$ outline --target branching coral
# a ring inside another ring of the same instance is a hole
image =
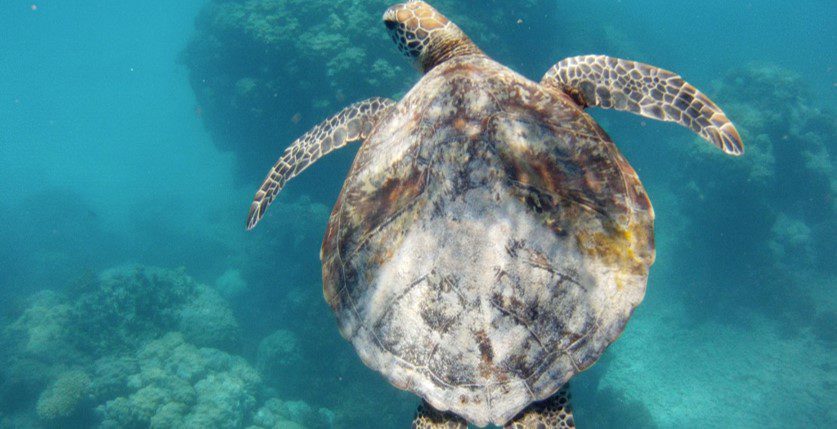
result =
[[[183,272],[131,266],[109,270],[96,278],[90,279],[73,304],[74,331],[86,334],[74,336],[74,340],[79,348],[95,355],[102,355],[115,350],[128,350],[177,326],[183,307],[197,296],[198,284]]]
[[[75,298],[71,305],[64,307],[65,317],[62,327],[84,335],[74,334],[68,338],[79,350],[98,356],[122,350],[132,350],[143,342],[158,337],[169,330],[180,329],[196,344],[220,347],[230,347],[236,343],[237,323],[225,301],[213,290],[196,282],[182,271],[127,266],[110,270],[97,277],[90,276],[76,285]]]

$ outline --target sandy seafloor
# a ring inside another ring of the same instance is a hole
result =
[[[0,428],[209,428],[407,428],[418,399],[395,389],[365,367],[338,333],[331,311],[322,299],[319,247],[331,209],[356,149],[345,149],[322,161],[288,186],[255,232],[244,232],[244,218],[259,181],[287,144],[326,116],[350,102],[373,96],[400,97],[419,77],[398,54],[378,20],[387,0],[36,1],[8,0],[0,3]],[[719,103],[740,130],[748,151],[741,159],[726,158],[684,129],[615,112],[591,111],[640,175],[656,211],[657,260],[651,270],[646,297],[622,334],[597,364],[571,382],[579,428],[837,427],[837,292],[837,211],[835,58],[837,9],[833,1],[666,2],[662,1],[442,0],[433,3],[455,20],[492,56],[534,80],[563,57],[592,53],[635,59],[675,70]]]
[[[807,329],[796,335],[790,335],[766,315],[746,312],[735,316],[735,321],[712,320],[696,325],[683,320],[682,315],[689,304],[680,302],[659,302],[639,308],[622,338],[613,345],[609,364],[599,383],[599,388],[621,391],[627,401],[642,403],[658,427],[752,427],[759,421],[769,428],[788,424],[799,427],[828,427],[835,418],[833,390],[835,359],[832,346],[825,344]],[[661,273],[658,269],[648,288],[662,281],[678,282],[676,273]],[[831,285],[820,279],[821,284],[812,286],[820,288],[826,301]],[[659,242],[659,251],[664,251],[667,245]]]

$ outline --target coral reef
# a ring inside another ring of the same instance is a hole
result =
[[[247,292],[248,288],[247,282],[243,278],[240,269],[230,268],[225,271],[215,282],[214,287],[217,292],[224,298],[228,300],[240,297],[243,294]]]
[[[92,395],[96,403],[101,403],[111,398],[125,395],[129,392],[128,385],[128,379],[129,375],[134,374],[139,370],[139,364],[135,356],[121,355],[108,355],[95,360],[91,367],[92,379],[90,389]]]
[[[244,427],[275,428],[303,427],[312,429],[332,427],[333,413],[326,409],[315,410],[306,403],[299,401],[283,401],[275,397],[268,397],[263,403],[259,400],[265,390],[258,372],[242,358],[212,348],[199,348],[187,342],[182,334],[173,332],[146,344],[137,352],[136,360],[139,364],[127,377],[127,390],[120,396],[108,400],[96,408],[102,419],[102,427],[126,428],[143,427],[166,428]]]
[[[832,113],[815,107],[817,103],[800,76],[778,67],[753,65],[732,71],[718,85],[716,97],[736,123],[747,145],[747,153],[740,159],[728,159],[708,152],[711,148],[698,144],[685,150],[681,159],[673,164],[682,166],[674,183],[683,184],[674,189],[688,223],[687,236],[679,240],[682,274],[704,284],[699,287],[684,288],[689,300],[702,301],[696,294],[713,296],[719,316],[726,317],[742,306],[752,305],[787,322],[783,327],[790,329],[802,327],[807,319],[799,315],[816,311],[809,295],[800,293],[809,276],[834,276],[832,256],[837,252],[837,245],[832,238],[837,232],[835,201],[837,194],[833,142],[837,141],[837,126]],[[704,317],[712,313],[705,308],[696,308],[694,314]]]
[[[72,307],[62,302],[61,296],[51,291],[46,290],[34,295],[31,299],[32,303],[15,322],[6,327],[4,334],[12,343],[10,347],[17,349],[23,354],[49,363],[58,362],[71,362],[76,360],[76,353],[70,343],[71,334],[69,325],[72,318]]]
[[[197,97],[204,122],[218,147],[235,152],[248,169],[271,162],[282,147],[313,124],[349,102],[372,96],[392,96],[407,89],[415,79],[408,64],[392,45],[380,21],[383,11],[394,2],[390,0],[351,1],[339,0],[215,0],[208,3],[197,19],[195,36],[182,55],[182,61],[190,69],[190,80]],[[557,6],[546,0],[531,0],[511,2],[500,0],[458,2],[450,0],[439,0],[433,4],[448,13],[480,43],[500,58],[519,64],[528,64],[527,52],[513,49],[514,35],[520,33],[520,23],[526,21],[527,37],[535,33],[538,40],[554,38],[555,27],[543,19]]]
[[[108,270],[96,277],[90,276],[78,282],[74,289],[78,295],[73,302],[73,331],[87,333],[72,338],[78,348],[96,356],[104,355],[115,351],[135,349],[138,345],[177,327],[184,307],[198,296],[199,284],[183,272],[142,267],[125,266]]]
[[[186,342],[181,333],[170,333],[157,340],[153,340],[141,348],[136,355],[138,364],[137,372],[126,377],[129,393],[112,399],[97,408],[102,417],[102,427],[242,427],[255,406],[260,380],[258,373],[242,358],[230,355],[216,349],[200,348]]]
[[[197,296],[182,308],[179,314],[179,329],[190,342],[201,347],[211,347],[228,350],[234,349],[238,343],[239,337],[239,331],[238,324],[231,310],[224,299],[214,290],[201,285],[197,289]]]
[[[306,403],[301,401],[283,401],[274,398],[266,401],[264,405],[257,411],[253,419],[255,425],[266,428],[285,429],[293,429],[305,427],[311,429],[324,429],[333,427],[335,418],[334,413],[328,409],[322,408],[316,410]]]
[[[92,426],[128,428],[137,427],[173,428],[242,427],[250,425],[255,411],[264,407],[262,400],[280,400],[262,393],[267,391],[257,371],[241,357],[222,351],[219,347],[230,349],[237,345],[238,324],[226,301],[215,291],[179,271],[139,267],[120,267],[78,280],[65,294],[46,291],[37,294],[18,318],[3,329],[0,341],[2,345],[0,376],[0,411],[17,413],[11,425]],[[322,421],[290,405],[285,407],[267,406],[276,421]],[[285,358],[277,354],[288,350],[277,334],[272,357]],[[26,415],[26,409],[33,409],[34,415]]]
[[[2,329],[0,337],[0,351],[0,373],[4,382],[0,386],[0,404],[8,410],[36,401],[40,393],[63,372],[84,362],[85,356],[73,346],[72,317],[72,307],[64,303],[61,296],[51,291],[43,291],[31,297],[29,305],[16,320]]]
[[[299,342],[294,332],[280,329],[263,339],[259,344],[256,357],[256,367],[262,376],[267,380],[277,380],[276,388],[279,393],[285,395],[293,395],[301,389],[300,384],[305,381],[297,375],[305,370],[305,364]]]
[[[52,385],[41,393],[36,405],[36,411],[39,418],[46,421],[50,421],[58,419],[70,417],[77,409],[82,401],[86,398],[91,381],[89,376],[83,371],[79,370],[71,370],[60,375]]]
[[[112,236],[103,217],[78,194],[54,188],[0,210],[0,222],[11,226],[0,232],[0,295],[0,427],[194,427],[305,428],[407,427],[417,399],[392,387],[361,364],[350,344],[341,339],[322,295],[317,255],[332,201],[353,151],[349,149],[319,168],[331,174],[307,174],[270,212],[271,219],[244,239],[196,225],[190,235],[160,223],[183,212],[143,201],[131,234]],[[684,299],[647,300],[608,357],[575,381],[578,423],[590,426],[680,427],[768,425],[834,427],[832,353],[837,335],[833,302],[835,232],[834,114],[815,107],[817,100],[800,77],[776,67],[752,66],[734,70],[714,88],[703,85],[736,122],[749,148],[744,159],[725,159],[702,144],[661,152],[646,144],[638,151],[658,164],[640,173],[649,188],[671,182],[653,202],[682,212],[682,219],[660,215],[660,239],[676,247],[662,253],[648,293],[675,289]],[[195,38],[183,54],[202,117],[218,146],[236,153],[248,172],[245,180],[258,180],[284,146],[318,120],[351,101],[373,95],[398,96],[418,77],[394,48],[378,20],[390,0],[210,0],[197,22]],[[434,0],[495,58],[535,78],[557,59],[550,39],[567,54],[603,52],[648,61],[642,50],[667,43],[683,57],[705,53],[697,40],[694,49],[679,49],[663,36],[656,46],[636,42],[635,29],[619,25],[625,16],[605,16],[610,2],[585,19],[564,14],[568,5],[544,0]],[[97,271],[128,256],[154,261],[187,260],[193,273],[216,281],[209,288],[179,270],[121,267],[62,286],[88,266]],[[202,249],[192,259],[167,257],[186,247]],[[673,239],[664,223],[683,221]],[[617,139],[621,149],[631,150],[632,141]],[[665,181],[646,179],[667,169]],[[190,245],[169,251],[171,242],[186,242]],[[57,289],[21,299],[42,287]],[[669,54],[667,64],[681,64]]]

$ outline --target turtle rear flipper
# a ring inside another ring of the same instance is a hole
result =
[[[706,96],[675,73],[642,63],[598,55],[589,55],[564,59],[551,68],[542,79],[541,84],[558,88],[566,92],[583,107],[593,106],[630,112],[654,119],[675,122],[690,129],[729,155],[743,155],[744,147],[738,132],[720,108]]]
[[[508,429],[534,429],[538,428],[551,429],[567,429],[576,428],[570,402],[569,385],[565,384],[556,394],[544,401],[533,403],[518,415],[503,428]],[[412,425],[412,429],[468,429],[467,421],[452,413],[438,411],[423,400],[417,410]]]
[[[466,421],[460,417],[448,412],[442,412],[437,410],[424,401],[422,401],[417,410],[411,428],[414,429],[467,429],[468,425]]]
[[[576,428],[570,403],[569,386],[565,384],[556,394],[544,401],[533,403],[513,420],[506,425],[504,429],[529,429],[538,428],[557,429]]]
[[[386,112],[396,104],[393,100],[382,98],[371,98],[353,104],[319,124],[292,143],[270,171],[254,198],[247,219],[247,230],[253,229],[263,216],[267,208],[288,181],[295,177],[323,156],[351,142],[366,138]]]

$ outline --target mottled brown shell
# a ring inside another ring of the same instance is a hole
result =
[[[376,127],[359,152],[330,219],[322,250],[325,297],[336,314],[341,333],[353,343],[363,361],[398,387],[417,393],[438,410],[450,410],[479,425],[504,424],[531,402],[548,398],[575,374],[590,366],[618,336],[644,295],[648,270],[654,259],[653,211],[638,177],[602,129],[563,93],[537,85],[484,56],[469,56],[448,61],[430,71]]]

